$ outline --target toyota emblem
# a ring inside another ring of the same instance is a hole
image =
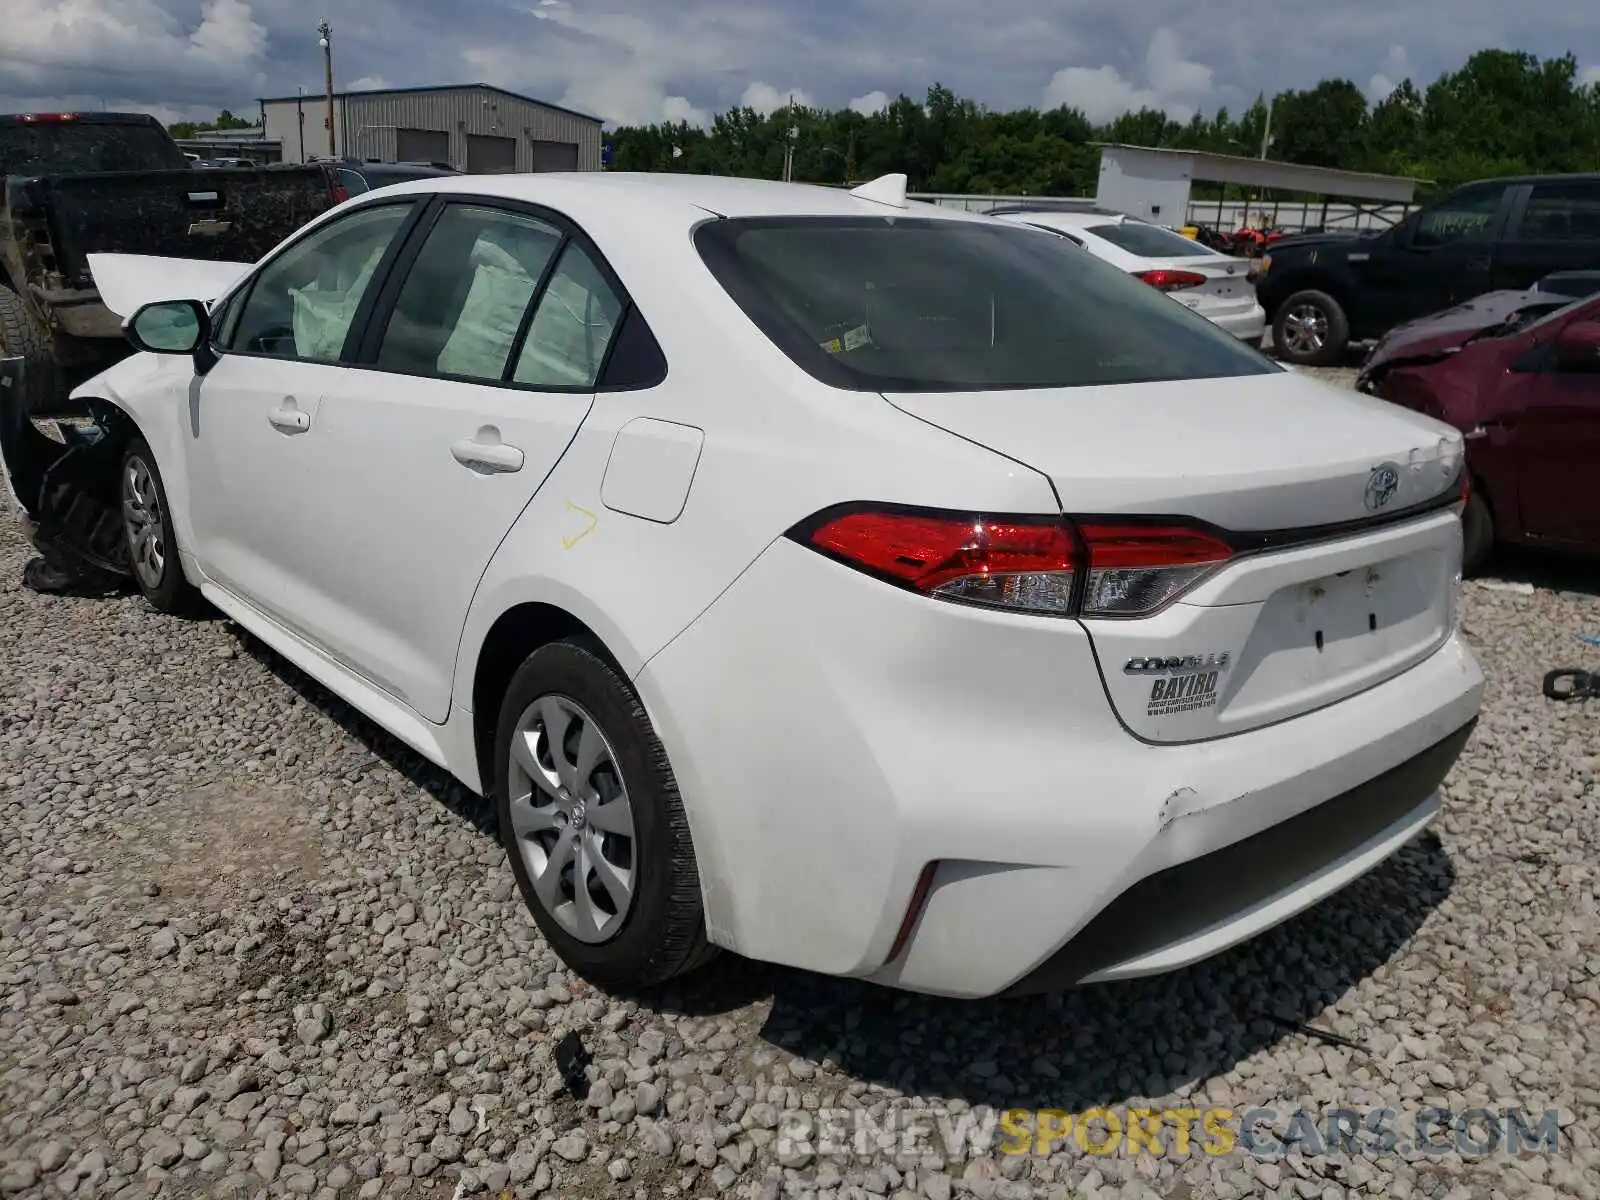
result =
[[[1370,473],[1365,489],[1364,502],[1367,509],[1375,512],[1387,506],[1393,498],[1399,487],[1399,470],[1397,466],[1387,463],[1373,469]]]

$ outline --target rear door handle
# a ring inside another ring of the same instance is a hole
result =
[[[269,422],[280,431],[291,434],[305,431],[309,429],[311,422],[310,414],[298,408],[293,398],[286,398],[282,405],[269,411],[268,416]]]
[[[491,427],[485,427],[473,438],[459,440],[451,445],[451,454],[458,463],[469,468],[486,472],[517,472],[524,466],[525,456],[519,448],[499,441],[499,432]]]
[[[1490,269],[1491,262],[1489,256],[1477,256],[1468,259],[1465,265],[1468,270],[1475,271],[1486,271]]]

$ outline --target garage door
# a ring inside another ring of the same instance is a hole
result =
[[[396,132],[396,157],[398,161],[426,163],[431,162],[446,163],[450,162],[449,134],[444,131],[402,128]]]
[[[514,172],[516,168],[516,139],[485,135],[467,135],[467,172],[472,173],[497,173]]]
[[[576,144],[548,141],[533,141],[533,171],[574,171],[578,169],[578,148]]]

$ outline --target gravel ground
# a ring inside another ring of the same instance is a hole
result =
[[[1468,586],[1464,624],[1492,679],[1483,722],[1449,783],[1443,819],[1390,864],[1269,936],[1167,978],[1032,1001],[951,1004],[724,958],[702,975],[641,1002],[608,1000],[560,968],[524,911],[482,805],[227,622],[160,618],[136,599],[54,599],[19,589],[26,548],[8,512],[0,534],[0,1192],[7,1196],[494,1196],[895,1198],[1123,1196],[1594,1196],[1600,1193],[1600,919],[1595,900],[1600,704],[1551,705],[1538,694],[1545,669],[1600,661],[1575,635],[1600,632],[1600,601],[1580,570],[1532,567],[1533,594]],[[1559,1108],[1562,1144],[1554,1158],[1161,1156],[1002,1156],[993,1149],[950,1161],[916,1153],[821,1161],[774,1138],[782,1110],[1089,1106],[1143,1103],[1159,1108],[1339,1105]],[[575,1033],[585,1051],[575,1068],[560,1062]],[[1335,1033],[1349,1045],[1307,1035],[1296,1022]]]

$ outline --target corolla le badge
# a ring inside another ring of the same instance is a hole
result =
[[[1385,463],[1375,468],[1370,472],[1365,489],[1364,500],[1366,509],[1376,512],[1389,504],[1398,490],[1399,482],[1399,468],[1391,463]]]

